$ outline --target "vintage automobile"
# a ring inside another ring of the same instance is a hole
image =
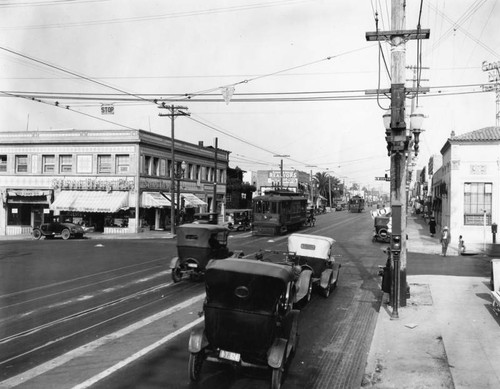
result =
[[[46,239],[51,239],[57,236],[63,237],[62,239],[66,240],[72,237],[77,238],[83,238],[85,232],[81,225],[68,222],[60,222],[54,220],[54,221],[42,224],[33,228],[32,235],[35,239],[40,240],[43,236]]]
[[[181,281],[183,277],[188,275],[192,280],[197,280],[204,274],[207,263],[212,259],[224,259],[233,256],[242,257],[243,253],[240,251],[230,252],[227,246],[227,240],[229,232],[228,228],[222,226],[211,224],[204,224],[191,223],[182,225],[177,228],[177,256],[172,259],[170,264],[172,279],[176,283]]]
[[[381,241],[386,243],[390,242],[391,231],[390,224],[390,216],[382,215],[384,216],[374,216],[374,231],[372,239],[373,242]]]
[[[301,270],[302,282],[308,285],[306,298],[304,302],[308,302],[311,298],[313,287],[318,287],[322,292],[325,297],[329,297],[331,290],[337,286],[341,265],[336,263],[334,254],[332,252],[335,242],[334,238],[316,235],[302,234],[294,233],[288,237],[288,250],[290,253],[289,258],[296,266],[300,266]]]
[[[211,261],[207,267],[205,276],[206,290],[206,297],[203,308],[204,318],[204,325],[196,328],[191,332],[189,343],[190,358],[188,364],[189,377],[193,381],[199,381],[202,373],[202,367],[205,360],[215,362],[231,364],[236,367],[263,367],[271,370],[271,388],[277,389],[281,386],[285,370],[297,347],[299,311],[292,308],[294,297],[296,275],[291,264],[278,264],[250,259],[228,259],[223,261]]]
[[[242,231],[251,231],[252,227],[252,209],[227,209],[225,213],[229,221],[228,226],[229,230]]]

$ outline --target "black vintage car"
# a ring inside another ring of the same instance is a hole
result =
[[[170,264],[172,279],[176,283],[182,280],[184,276],[188,276],[194,280],[198,279],[204,274],[207,263],[213,259],[224,259],[233,256],[244,256],[241,251],[231,252],[227,246],[227,242],[229,229],[223,226],[208,224],[189,223],[179,226],[177,230],[177,256],[172,259]]]
[[[189,349],[190,355],[188,368],[190,380],[199,381],[202,374],[202,367],[205,360],[215,362],[231,364],[236,367],[263,367],[271,371],[271,388],[280,389],[286,366],[297,348],[299,311],[292,309],[294,299],[296,275],[292,266],[288,264],[278,264],[254,260],[234,258],[221,261],[211,261],[206,268],[205,280],[206,284],[206,298],[203,308],[205,318],[204,325],[193,330],[189,340]]]
[[[73,223],[67,222],[51,221],[53,222],[45,223],[33,228],[32,234],[33,238],[38,240],[44,237],[47,239],[51,239],[59,235],[62,239],[66,240],[73,237],[76,238],[83,238],[85,232],[82,226]]]

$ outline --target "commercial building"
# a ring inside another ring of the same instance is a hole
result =
[[[172,169],[172,138],[140,130],[52,130],[45,131],[0,132],[0,235],[28,234],[34,226],[50,220],[55,216],[94,228],[105,233],[133,233],[148,229],[166,229],[170,223],[171,207],[176,205],[190,214],[211,209],[215,200],[216,209],[223,207],[229,156],[229,151],[206,147],[201,142],[197,145],[178,140],[174,141],[175,169]],[[176,172],[174,176],[174,199],[172,199],[172,171]]]
[[[460,234],[462,235],[467,247],[471,249],[480,249],[485,245],[492,242],[492,236],[491,227],[493,223],[499,224],[500,217],[500,127],[488,127],[456,136],[453,132],[441,150],[442,160],[442,166],[434,172],[432,179],[432,211],[440,227],[449,226],[453,243],[457,245]]]

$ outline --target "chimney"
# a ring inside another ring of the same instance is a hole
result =
[[[198,144],[198,145],[200,148],[204,147],[204,142],[203,141],[199,141]]]
[[[452,130],[450,136],[451,137],[453,137],[451,138],[455,137],[455,132],[456,131]]]

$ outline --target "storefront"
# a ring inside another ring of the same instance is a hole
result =
[[[66,190],[56,193],[54,202],[50,205],[50,209],[54,211],[54,215],[59,215],[65,220],[74,222],[88,228],[92,228],[95,232],[114,233],[127,233],[130,215],[129,206],[129,191],[102,191]]]
[[[52,196],[52,190],[32,189],[8,189],[5,191],[6,215],[7,222],[6,229],[6,235],[30,234],[33,226],[39,225],[44,222],[47,217],[50,216],[49,206]]]
[[[162,192],[151,192],[142,192],[141,197],[141,228],[155,230],[166,230],[170,225],[171,202],[168,195]]]

